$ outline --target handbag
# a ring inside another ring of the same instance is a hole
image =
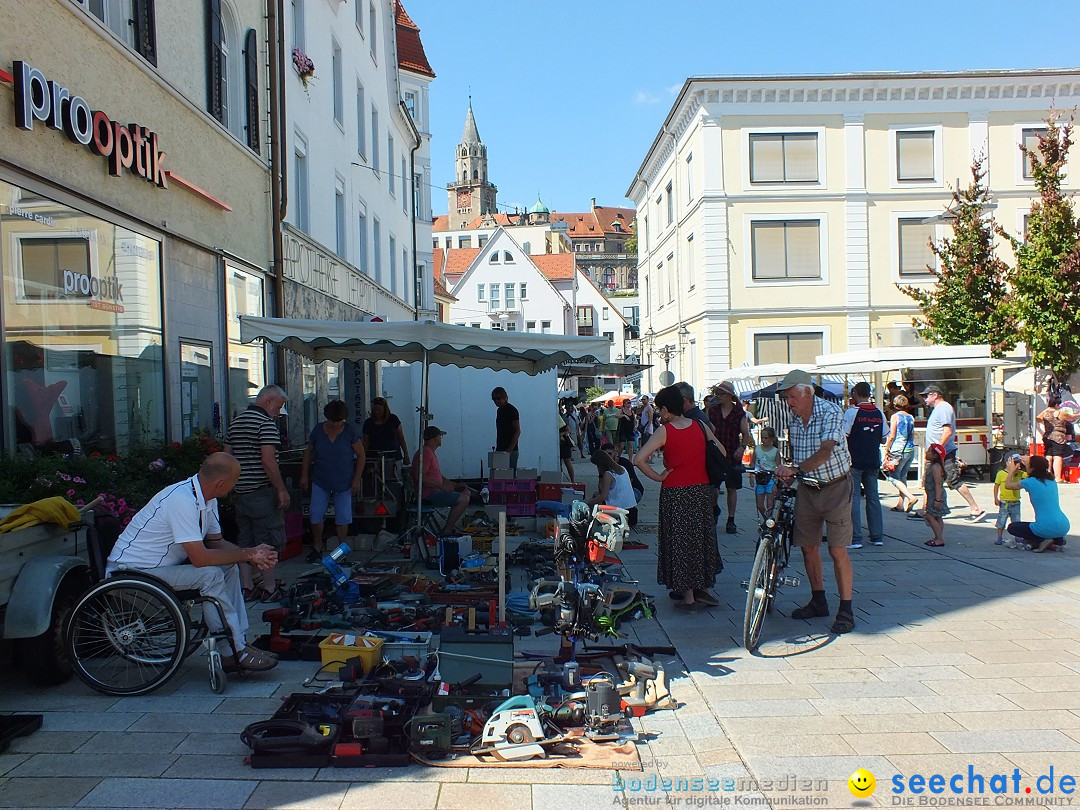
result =
[[[900,454],[888,453],[881,465],[882,472],[891,472],[895,470],[899,464],[901,458]]]
[[[726,475],[729,465],[725,455],[718,445],[710,439],[705,427],[700,420],[695,420],[705,439],[705,464],[707,476],[711,485],[717,487],[721,486],[726,481]]]

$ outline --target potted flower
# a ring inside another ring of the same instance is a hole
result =
[[[313,61],[304,51],[299,48],[294,48],[292,52],[293,63],[306,90],[310,81],[314,81],[315,77],[315,67]]]

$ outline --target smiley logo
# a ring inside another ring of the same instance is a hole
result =
[[[864,768],[860,768],[849,777],[848,784],[849,789],[853,796],[860,798],[865,798],[871,796],[874,792],[876,788],[876,780],[873,774]]]

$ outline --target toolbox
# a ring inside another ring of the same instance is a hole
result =
[[[508,627],[485,630],[470,630],[457,626],[444,626],[440,633],[439,656],[439,669],[441,680],[450,683],[460,683],[480,673],[480,685],[497,689],[510,688],[513,676],[514,634]]]

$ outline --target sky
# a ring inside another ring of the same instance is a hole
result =
[[[897,3],[892,0],[773,0],[767,3],[742,0],[691,0],[599,2],[595,0],[402,0],[418,27],[436,77],[431,86],[433,212],[446,213],[445,184],[454,178],[454,150],[461,137],[470,91],[479,133],[488,150],[490,180],[497,185],[500,210],[531,206],[539,195],[552,211],[586,211],[593,196],[600,205],[630,206],[624,195],[687,77],[692,76],[1056,67],[1080,66],[1080,53],[1068,43],[1080,27],[1080,1],[1056,0],[1036,6],[1009,0],[949,0],[933,3]],[[1063,35],[1039,35],[1040,26]]]

